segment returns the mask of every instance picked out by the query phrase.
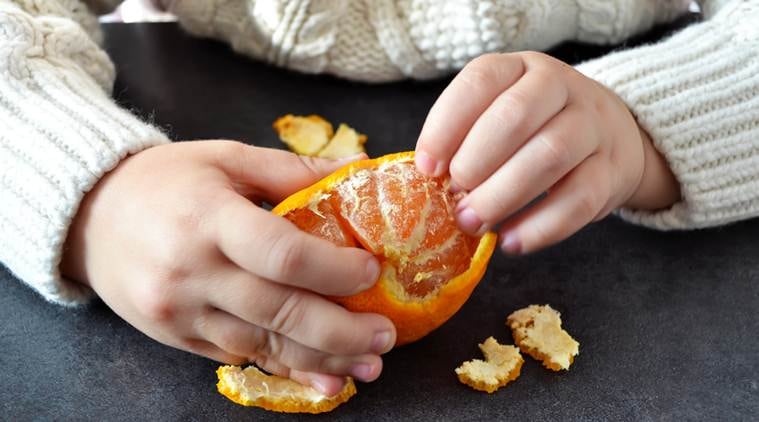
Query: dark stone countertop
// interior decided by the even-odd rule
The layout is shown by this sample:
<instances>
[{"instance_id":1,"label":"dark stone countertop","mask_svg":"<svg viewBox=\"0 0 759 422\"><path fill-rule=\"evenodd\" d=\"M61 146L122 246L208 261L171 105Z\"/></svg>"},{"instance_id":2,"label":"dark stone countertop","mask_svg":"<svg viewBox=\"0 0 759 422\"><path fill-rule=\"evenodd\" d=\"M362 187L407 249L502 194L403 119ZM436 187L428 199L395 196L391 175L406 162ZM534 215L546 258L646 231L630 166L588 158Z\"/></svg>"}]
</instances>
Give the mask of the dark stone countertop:
<instances>
[{"instance_id":1,"label":"dark stone countertop","mask_svg":"<svg viewBox=\"0 0 759 422\"><path fill-rule=\"evenodd\" d=\"M487 274L469 301L449 323L419 342L386 354L384 374L375 383L358 385L359 394L331 414L304 418L310 420L523 420L750 420L759 415L759 266L759 220L703 231L664 233L648 230L611 218L590 226L563 244L521 259L495 255ZM368 134L370 155L412 149L426 112L447 81L367 85L283 71L236 56L224 44L187 37L173 24L113 25L106 25L107 47L121 72L115 93L122 103L152 117L177 139L230 138L267 146L280 146L270 126L275 117L288 113L317 113L336 123L343 121ZM0 392L0 420L195 420L200 419L283 420L297 418L234 405L215 391L217 363L160 345L132 328L99 303L74 311L48 304L4 270L0 269L0 365L4 387ZM581 353L568 373L552 373L527 356L520 380L490 396L459 384L452 370L463 361L481 356L476 345L491 334L503 342L512 343L503 321L509 312L532 303L548 303L562 312L566 329L581 342ZM600 54L609 49L569 44L552 52L570 62ZM637 42L653 39L669 29L664 27Z\"/></svg>"}]
</instances>

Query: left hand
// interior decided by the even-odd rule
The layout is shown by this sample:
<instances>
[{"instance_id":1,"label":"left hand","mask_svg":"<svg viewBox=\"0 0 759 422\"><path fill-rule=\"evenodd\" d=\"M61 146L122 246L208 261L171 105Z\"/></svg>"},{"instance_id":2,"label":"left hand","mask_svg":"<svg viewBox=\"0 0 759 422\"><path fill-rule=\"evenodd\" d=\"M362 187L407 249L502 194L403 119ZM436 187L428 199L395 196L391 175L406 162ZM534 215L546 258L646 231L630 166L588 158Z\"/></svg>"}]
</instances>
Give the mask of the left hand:
<instances>
[{"instance_id":1,"label":"left hand","mask_svg":"<svg viewBox=\"0 0 759 422\"><path fill-rule=\"evenodd\" d=\"M656 210L671 205L679 198L678 184L667 165L620 98L602 85L583 75L567 64L541 53L525 52L521 53L484 55L470 62L443 92L430 111L416 146L416 164L421 172L435 176L450 172L454 189L469 191L456 208L456 218L461 230L478 235L504 220L500 232L502 249L509 254L529 253L564 239L591 222L602 218L619 206ZM525 206L545 192L547 196L532 206L520 212Z\"/></svg>"}]
</instances>

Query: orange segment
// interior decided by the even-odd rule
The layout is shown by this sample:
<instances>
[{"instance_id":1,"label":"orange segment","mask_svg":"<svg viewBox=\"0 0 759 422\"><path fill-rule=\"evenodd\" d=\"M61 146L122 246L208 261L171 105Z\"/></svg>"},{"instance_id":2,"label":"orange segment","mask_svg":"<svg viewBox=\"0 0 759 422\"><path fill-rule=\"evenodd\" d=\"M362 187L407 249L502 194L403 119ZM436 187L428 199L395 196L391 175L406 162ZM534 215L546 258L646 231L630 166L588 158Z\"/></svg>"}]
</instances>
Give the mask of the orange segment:
<instances>
[{"instance_id":1,"label":"orange segment","mask_svg":"<svg viewBox=\"0 0 759 422\"><path fill-rule=\"evenodd\" d=\"M466 235L457 228L453 216L456 199L446 188L447 180L443 178L430 178L416 171L412 151L351 163L312 186L294 194L276 207L273 212L290 220L303 230L344 246L351 246L351 241L376 255L382 263L382 273L377 283L370 289L354 296L330 298L353 311L382 313L393 321L397 329L397 344L404 344L421 338L450 318L464 303L482 277L495 245L496 234L488 233L479 238Z\"/></svg>"},{"instance_id":2,"label":"orange segment","mask_svg":"<svg viewBox=\"0 0 759 422\"><path fill-rule=\"evenodd\" d=\"M287 218L298 226L302 230L314 235L328 240L340 246L355 246L356 243L353 237L341 224L331 202L328 197L321 201L308 207L296 209L288 213Z\"/></svg>"},{"instance_id":3,"label":"orange segment","mask_svg":"<svg viewBox=\"0 0 759 422\"><path fill-rule=\"evenodd\" d=\"M356 393L356 388L352 379L347 377L345 386L337 395L330 397L325 396L314 389L300 384L292 380L274 375L267 375L253 366L242 369L237 366L220 366L217 371L218 381L217 388L220 393L236 403L246 406L260 407L272 411L288 413L321 413L330 411L346 401Z\"/></svg>"}]
</instances>

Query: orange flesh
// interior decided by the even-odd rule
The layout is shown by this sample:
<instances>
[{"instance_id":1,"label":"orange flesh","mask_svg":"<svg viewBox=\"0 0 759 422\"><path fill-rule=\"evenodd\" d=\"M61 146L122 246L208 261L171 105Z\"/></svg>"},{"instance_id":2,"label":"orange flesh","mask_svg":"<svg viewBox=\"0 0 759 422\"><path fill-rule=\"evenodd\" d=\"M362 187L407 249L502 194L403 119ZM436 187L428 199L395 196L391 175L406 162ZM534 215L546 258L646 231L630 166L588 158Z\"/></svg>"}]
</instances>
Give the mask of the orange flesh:
<instances>
[{"instance_id":1,"label":"orange flesh","mask_svg":"<svg viewBox=\"0 0 759 422\"><path fill-rule=\"evenodd\" d=\"M458 229L452 216L456 199L446 188L442 178L430 179L417 172L412 161L384 163L375 169L361 169L339 183L332 191L313 198L307 207L290 211L284 216L303 230L343 246L360 246L376 255L382 262L384 274L391 275L402 286L409 297L421 299L434 292L445 283L468 269L480 239L468 236Z\"/></svg>"}]
</instances>

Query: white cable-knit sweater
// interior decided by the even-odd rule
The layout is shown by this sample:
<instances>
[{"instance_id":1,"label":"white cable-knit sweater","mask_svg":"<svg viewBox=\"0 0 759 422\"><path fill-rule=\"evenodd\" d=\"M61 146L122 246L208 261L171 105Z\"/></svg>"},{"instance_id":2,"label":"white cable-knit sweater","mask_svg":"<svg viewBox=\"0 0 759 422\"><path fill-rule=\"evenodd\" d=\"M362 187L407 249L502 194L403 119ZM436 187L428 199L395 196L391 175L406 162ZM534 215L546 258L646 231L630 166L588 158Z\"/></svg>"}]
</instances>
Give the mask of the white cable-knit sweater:
<instances>
[{"instance_id":1,"label":"white cable-knit sweater","mask_svg":"<svg viewBox=\"0 0 759 422\"><path fill-rule=\"evenodd\" d=\"M164 134L120 108L110 98L115 68L98 44L100 35L95 14L112 8L118 1L36 0L0 1L0 261L50 301L75 305L91 295L85 287L61 279L58 268L68 227L84 194L126 155L169 141ZM548 48L564 40L613 44L687 11L688 0L267 0L166 0L190 33L226 40L238 51L280 65L308 72L326 72L348 78L375 82L405 78L431 78L457 69L484 52ZM695 228L722 224L759 215L759 0L700 1L705 20L660 43L620 52L580 65L578 69L614 90L626 103L663 153L681 184L683 199L671 208L657 212L621 211L624 218L660 229Z\"/></svg>"}]
</instances>

